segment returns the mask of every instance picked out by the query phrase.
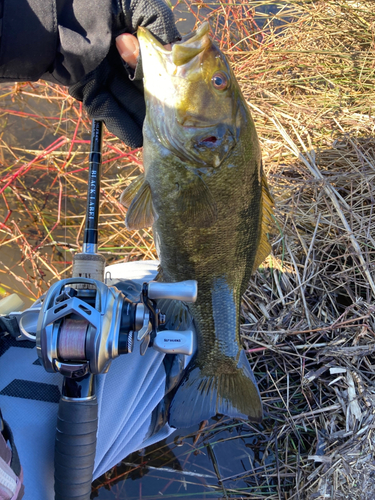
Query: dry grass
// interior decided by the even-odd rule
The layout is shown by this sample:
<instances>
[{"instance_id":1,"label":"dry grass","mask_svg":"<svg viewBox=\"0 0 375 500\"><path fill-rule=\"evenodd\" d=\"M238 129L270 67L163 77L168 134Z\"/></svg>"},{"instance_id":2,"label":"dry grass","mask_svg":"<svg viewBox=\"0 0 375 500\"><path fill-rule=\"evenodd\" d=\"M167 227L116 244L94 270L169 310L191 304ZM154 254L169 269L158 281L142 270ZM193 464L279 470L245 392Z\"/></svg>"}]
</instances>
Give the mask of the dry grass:
<instances>
[{"instance_id":1,"label":"dry grass","mask_svg":"<svg viewBox=\"0 0 375 500\"><path fill-rule=\"evenodd\" d=\"M375 310L375 235L373 230L375 150L373 107L375 100L375 2L328 1L291 3L274 18L264 14L265 27L254 14L254 7L266 2L222 1L216 5L186 2L198 20L208 17L220 47L229 55L255 120L262 145L265 166L276 201L275 230L271 237L273 252L253 278L243 300L243 340L257 376L264 401L266 417L261 427L241 424L262 452L254 462L254 472L245 471L237 477L250 480L249 488L226 488L219 473L216 486L206 487L207 498L338 499L369 500L375 498L374 426ZM11 264L2 262L0 272L8 276L4 293L14 286L9 280L11 274L26 295L36 297L53 281L68 274L72 254L80 245L84 211L89 125L79 106L61 89L44 84L35 86L25 85L8 86L0 100L2 117L0 193L5 203L1 206L0 246L15 255ZM139 169L139 152L127 149L107 133L105 147L100 246L110 262L154 257L151 235L145 231L129 234L123 226L124 210L117 202L120 193ZM18 116L16 122L38 123L45 137L36 144L21 145L9 135L9 125L20 110L33 114L32 106L39 98L49 102L49 116ZM211 427L201 433L187 453L206 448L217 429ZM101 484L113 485L119 477L130 477L138 466L124 464L121 473L111 472Z\"/></svg>"},{"instance_id":2,"label":"dry grass","mask_svg":"<svg viewBox=\"0 0 375 500\"><path fill-rule=\"evenodd\" d=\"M266 167L276 201L276 229L273 239L273 252L253 279L244 299L243 338L262 381L265 405L271 420L268 428L272 452L280 458L274 462L280 478L278 498L343 498L372 499L375 484L373 452L374 403L375 295L373 208L375 161L374 120L371 115L374 96L374 42L375 18L373 1L354 9L348 2L305 3L300 7L303 11L297 21L286 26L283 34L269 39L269 49L260 47L249 56L254 72L241 71L244 93L251 107L263 145Z\"/></svg>"},{"instance_id":3,"label":"dry grass","mask_svg":"<svg viewBox=\"0 0 375 500\"><path fill-rule=\"evenodd\" d=\"M91 126L79 103L73 101L64 89L44 83L32 84L3 85L0 100L0 112L2 116L0 142L0 159L1 163L0 194L2 198L0 232L1 263L0 276L3 294L15 290L27 300L34 299L46 290L54 280L69 276L71 269L72 253L80 249L84 221L87 184L88 156ZM141 159L140 150L131 151L110 134L106 132L104 141L103 176L101 191L100 250L107 258L109 264L118 261L147 258L155 258L152 237L148 231L140 231L130 234L124 226L125 209L118 203L119 195L132 178L139 174Z\"/></svg>"}]
</instances>

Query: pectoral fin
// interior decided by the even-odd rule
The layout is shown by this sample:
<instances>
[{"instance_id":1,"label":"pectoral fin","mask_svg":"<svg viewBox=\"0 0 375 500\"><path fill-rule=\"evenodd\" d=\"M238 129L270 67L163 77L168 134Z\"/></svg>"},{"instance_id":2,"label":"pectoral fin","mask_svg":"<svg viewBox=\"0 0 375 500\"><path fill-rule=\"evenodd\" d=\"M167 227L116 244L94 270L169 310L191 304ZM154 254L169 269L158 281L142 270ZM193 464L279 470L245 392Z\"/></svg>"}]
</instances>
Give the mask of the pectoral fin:
<instances>
[{"instance_id":1,"label":"pectoral fin","mask_svg":"<svg viewBox=\"0 0 375 500\"><path fill-rule=\"evenodd\" d=\"M144 181L144 174L142 173L128 186L126 188L121 195L120 199L120 203L126 207L127 208L129 208L132 202L142 185Z\"/></svg>"},{"instance_id":2,"label":"pectoral fin","mask_svg":"<svg viewBox=\"0 0 375 500\"><path fill-rule=\"evenodd\" d=\"M210 191L204 181L198 176L198 175L191 181L181 186L179 199L178 200L178 208L181 213L181 218L184 223L188 223L197 226L208 227L214 223L217 217L217 209L215 201Z\"/></svg>"},{"instance_id":3,"label":"pectoral fin","mask_svg":"<svg viewBox=\"0 0 375 500\"><path fill-rule=\"evenodd\" d=\"M188 307L184 303L179 300L162 299L158 301L158 309L164 314L166 318L166 322L162 329L166 330L183 331L194 328L192 326L192 317L189 312Z\"/></svg>"},{"instance_id":4,"label":"pectoral fin","mask_svg":"<svg viewBox=\"0 0 375 500\"><path fill-rule=\"evenodd\" d=\"M261 231L261 235L253 267L252 272L255 272L263 261L269 254L271 251L271 247L267 236L273 221L272 219L273 213L274 201L269 189L266 177L262 168L261 175L261 181L262 191L261 202L262 210Z\"/></svg>"},{"instance_id":5,"label":"pectoral fin","mask_svg":"<svg viewBox=\"0 0 375 500\"><path fill-rule=\"evenodd\" d=\"M139 229L152 226L157 217L153 206L151 190L149 183L144 181L135 197L132 200L127 213L125 221L126 227L130 230Z\"/></svg>"}]
</instances>

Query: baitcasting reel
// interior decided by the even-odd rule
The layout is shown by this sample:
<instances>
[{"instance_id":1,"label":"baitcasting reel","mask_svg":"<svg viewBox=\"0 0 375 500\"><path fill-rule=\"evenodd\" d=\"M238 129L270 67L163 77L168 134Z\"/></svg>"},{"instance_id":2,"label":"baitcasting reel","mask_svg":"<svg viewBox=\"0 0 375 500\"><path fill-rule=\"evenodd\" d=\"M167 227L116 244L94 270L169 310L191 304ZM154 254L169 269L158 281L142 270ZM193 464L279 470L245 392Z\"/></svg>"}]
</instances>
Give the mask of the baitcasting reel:
<instances>
[{"instance_id":1,"label":"baitcasting reel","mask_svg":"<svg viewBox=\"0 0 375 500\"><path fill-rule=\"evenodd\" d=\"M137 339L140 343L141 354L145 353L150 344L159 352L191 355L194 347L194 331L158 331L160 325L165 324L165 318L157 308L155 300L162 299L170 299L195 302L197 294L197 284L194 280L171 284L155 282L144 283L139 303L134 303L124 296L116 287L107 285L97 280L78 277L62 280L52 286L45 296L38 319L36 340L38 355L45 369L50 372L57 371L66 377L75 378L82 377L88 373L94 374L105 373L109 368L111 360L122 354L131 353Z\"/></svg>"}]
</instances>

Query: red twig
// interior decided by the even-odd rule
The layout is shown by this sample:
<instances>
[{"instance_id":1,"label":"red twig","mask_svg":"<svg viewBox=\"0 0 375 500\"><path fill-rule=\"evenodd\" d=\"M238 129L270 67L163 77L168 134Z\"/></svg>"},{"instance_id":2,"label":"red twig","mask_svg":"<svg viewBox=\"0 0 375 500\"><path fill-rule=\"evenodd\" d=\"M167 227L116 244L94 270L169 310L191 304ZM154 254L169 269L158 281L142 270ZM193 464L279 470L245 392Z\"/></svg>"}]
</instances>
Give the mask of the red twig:
<instances>
[{"instance_id":1,"label":"red twig","mask_svg":"<svg viewBox=\"0 0 375 500\"><path fill-rule=\"evenodd\" d=\"M58 213L57 220L50 231L49 232L42 241L42 242L37 245L32 251L34 252L40 248L47 239L49 236L59 224L61 219L61 214L62 194L63 191L62 186L63 188L59 174L54 180L52 184L52 186L58 177L59 183L59 187L58 208Z\"/></svg>"},{"instance_id":2,"label":"red twig","mask_svg":"<svg viewBox=\"0 0 375 500\"><path fill-rule=\"evenodd\" d=\"M25 164L17 170L0 190L1 195L9 185L18 177L22 174L24 174L38 161L42 159L49 154L56 150L68 141L66 137L61 137L55 141L49 146L39 155L27 164ZM5 178L0 181L4 182Z\"/></svg>"},{"instance_id":3,"label":"red twig","mask_svg":"<svg viewBox=\"0 0 375 500\"><path fill-rule=\"evenodd\" d=\"M66 160L62 168L62 170L64 170L69 159L76 140L76 138L79 128L82 118L82 104L80 101L79 106L79 115L75 130L73 136L68 153L66 159Z\"/></svg>"}]
</instances>

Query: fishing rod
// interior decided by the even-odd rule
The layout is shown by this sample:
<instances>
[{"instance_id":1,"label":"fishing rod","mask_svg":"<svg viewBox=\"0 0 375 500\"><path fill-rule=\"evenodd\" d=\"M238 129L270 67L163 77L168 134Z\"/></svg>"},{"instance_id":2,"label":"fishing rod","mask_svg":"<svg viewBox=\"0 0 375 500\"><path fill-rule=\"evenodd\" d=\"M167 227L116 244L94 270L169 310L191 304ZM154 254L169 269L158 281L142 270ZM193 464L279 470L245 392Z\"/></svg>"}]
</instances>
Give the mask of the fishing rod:
<instances>
[{"instance_id":1,"label":"fishing rod","mask_svg":"<svg viewBox=\"0 0 375 500\"><path fill-rule=\"evenodd\" d=\"M98 253L98 227L103 124L94 120L92 126L86 217L82 253L74 254L72 277L56 282L33 307L20 313L11 313L8 317L12 321L17 320L20 340L31 340L36 342L38 356L44 368L49 372L58 372L64 376L58 412L55 443L55 500L89 500L93 475L98 424L98 403L95 390L97 375L107 372L113 359L122 354L131 354L137 346L143 356L149 346L160 352L191 355L194 347L194 332L190 330L184 331L163 330L162 326L167 320L157 307L157 301L161 299L180 300L186 302L195 302L197 295L197 282L193 280L176 283L161 283L154 281L144 283L138 301L132 301L114 286L109 286L104 282L105 258Z\"/></svg>"}]
</instances>

